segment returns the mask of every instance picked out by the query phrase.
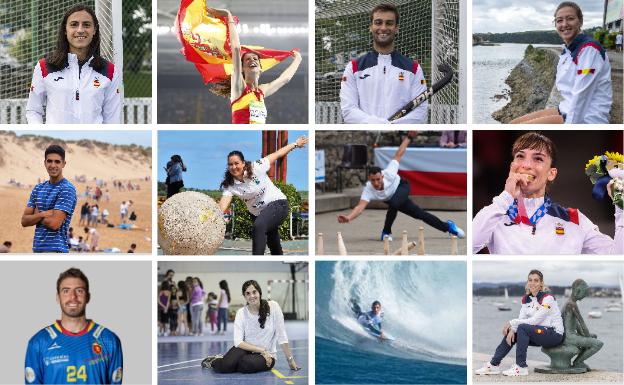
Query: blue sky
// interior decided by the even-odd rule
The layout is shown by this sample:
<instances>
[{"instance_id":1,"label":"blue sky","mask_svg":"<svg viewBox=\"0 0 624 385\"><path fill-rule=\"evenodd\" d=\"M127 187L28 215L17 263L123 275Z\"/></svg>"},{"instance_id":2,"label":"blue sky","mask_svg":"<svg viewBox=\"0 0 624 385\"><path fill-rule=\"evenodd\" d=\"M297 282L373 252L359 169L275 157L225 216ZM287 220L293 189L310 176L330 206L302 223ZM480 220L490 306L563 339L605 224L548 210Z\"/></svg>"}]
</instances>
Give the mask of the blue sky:
<instances>
[{"instance_id":1,"label":"blue sky","mask_svg":"<svg viewBox=\"0 0 624 385\"><path fill-rule=\"evenodd\" d=\"M60 139L67 140L92 139L106 143L117 144L134 144L146 147L151 147L151 130L137 131L126 130L108 131L100 131L90 130L86 131L68 130L63 131L51 130L15 130L14 132L19 136L27 134L30 135L47 136Z\"/></svg>"},{"instance_id":2,"label":"blue sky","mask_svg":"<svg viewBox=\"0 0 624 385\"><path fill-rule=\"evenodd\" d=\"M222 180L227 163L227 154L233 150L240 150L245 156L246 160L254 161L261 157L262 141L261 131L237 131L233 130L225 131L198 131L160 130L158 134L158 181L164 181L166 177L164 168L171 155L180 154L188 170L184 175L184 186L188 187L217 190ZM288 154L287 183L292 183L299 190L308 190L308 144L304 150L296 149ZM294 142L300 135L308 135L307 131L291 131L289 133L289 143Z\"/></svg>"}]
</instances>

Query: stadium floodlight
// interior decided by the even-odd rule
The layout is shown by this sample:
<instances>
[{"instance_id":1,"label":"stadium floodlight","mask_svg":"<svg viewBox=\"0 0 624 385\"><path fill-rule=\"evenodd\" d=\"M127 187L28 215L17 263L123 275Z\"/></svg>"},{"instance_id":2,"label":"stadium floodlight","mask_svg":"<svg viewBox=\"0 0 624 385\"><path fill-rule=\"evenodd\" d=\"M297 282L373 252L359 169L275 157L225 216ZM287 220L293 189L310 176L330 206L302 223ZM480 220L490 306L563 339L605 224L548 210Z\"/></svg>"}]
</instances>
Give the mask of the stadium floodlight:
<instances>
[{"instance_id":1,"label":"stadium floodlight","mask_svg":"<svg viewBox=\"0 0 624 385\"><path fill-rule=\"evenodd\" d=\"M419 61L429 85L444 76L438 69L442 63L448 65L453 69L455 76L447 86L431 97L429 123L459 123L466 122L466 61L467 43L459 36L466 36L466 2L458 0L388 0L382 2L396 4L400 15L399 24L399 33L395 41L398 51L404 55ZM381 2L377 0L315 0L316 11L315 38L315 79L316 123L342 123L339 102L339 94L341 79L345 66L352 60L372 49L372 40L370 30L370 11Z\"/></svg>"}]
</instances>

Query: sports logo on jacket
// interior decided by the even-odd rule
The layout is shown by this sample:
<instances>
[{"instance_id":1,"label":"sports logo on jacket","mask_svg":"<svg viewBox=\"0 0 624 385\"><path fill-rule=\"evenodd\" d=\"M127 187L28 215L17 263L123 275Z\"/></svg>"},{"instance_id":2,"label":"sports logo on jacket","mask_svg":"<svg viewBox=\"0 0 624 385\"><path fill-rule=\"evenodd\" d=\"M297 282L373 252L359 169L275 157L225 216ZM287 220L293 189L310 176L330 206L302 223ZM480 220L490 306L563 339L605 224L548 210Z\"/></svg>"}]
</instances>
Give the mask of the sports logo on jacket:
<instances>
[{"instance_id":1,"label":"sports logo on jacket","mask_svg":"<svg viewBox=\"0 0 624 385\"><path fill-rule=\"evenodd\" d=\"M360 79L364 79L371 76L370 74L364 74L363 76L359 76Z\"/></svg>"},{"instance_id":2,"label":"sports logo on jacket","mask_svg":"<svg viewBox=\"0 0 624 385\"><path fill-rule=\"evenodd\" d=\"M565 234L565 230L563 224L561 223L556 223L555 232L558 235L563 235Z\"/></svg>"},{"instance_id":3,"label":"sports logo on jacket","mask_svg":"<svg viewBox=\"0 0 624 385\"><path fill-rule=\"evenodd\" d=\"M102 353L102 349L101 344L100 346L98 342L94 342L92 345L92 349L95 354L100 354Z\"/></svg>"},{"instance_id":4,"label":"sports logo on jacket","mask_svg":"<svg viewBox=\"0 0 624 385\"><path fill-rule=\"evenodd\" d=\"M121 382L122 381L123 373L123 369L120 367L119 367L113 372L112 381L115 383Z\"/></svg>"},{"instance_id":5,"label":"sports logo on jacket","mask_svg":"<svg viewBox=\"0 0 624 385\"><path fill-rule=\"evenodd\" d=\"M93 85L95 88L99 88L101 84L100 83L100 82L96 77L93 83Z\"/></svg>"},{"instance_id":6,"label":"sports logo on jacket","mask_svg":"<svg viewBox=\"0 0 624 385\"><path fill-rule=\"evenodd\" d=\"M400 72L398 78L399 81L403 81L405 79L404 74L403 72Z\"/></svg>"}]
</instances>

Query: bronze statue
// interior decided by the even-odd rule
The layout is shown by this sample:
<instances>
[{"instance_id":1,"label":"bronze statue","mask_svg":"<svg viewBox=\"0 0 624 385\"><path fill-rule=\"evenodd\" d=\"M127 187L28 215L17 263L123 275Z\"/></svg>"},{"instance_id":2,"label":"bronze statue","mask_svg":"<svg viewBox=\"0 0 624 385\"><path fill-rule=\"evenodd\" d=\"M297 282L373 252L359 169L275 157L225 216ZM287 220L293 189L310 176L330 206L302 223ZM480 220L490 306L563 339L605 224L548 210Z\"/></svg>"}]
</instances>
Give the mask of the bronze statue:
<instances>
[{"instance_id":1,"label":"bronze statue","mask_svg":"<svg viewBox=\"0 0 624 385\"><path fill-rule=\"evenodd\" d=\"M563 343L557 347L549 348L542 348L542 351L551 358L551 363L549 367L543 368L536 368L535 372L560 374L563 373L584 373L590 371L590 368L583 362L588 358L598 352L603 346L603 342L597 339L596 335L590 333L585 323L577 305L577 301L582 300L587 295L588 289L587 283L581 279L576 279L572 285L572 293L563 310L562 315L564 322L565 333Z\"/></svg>"}]
</instances>

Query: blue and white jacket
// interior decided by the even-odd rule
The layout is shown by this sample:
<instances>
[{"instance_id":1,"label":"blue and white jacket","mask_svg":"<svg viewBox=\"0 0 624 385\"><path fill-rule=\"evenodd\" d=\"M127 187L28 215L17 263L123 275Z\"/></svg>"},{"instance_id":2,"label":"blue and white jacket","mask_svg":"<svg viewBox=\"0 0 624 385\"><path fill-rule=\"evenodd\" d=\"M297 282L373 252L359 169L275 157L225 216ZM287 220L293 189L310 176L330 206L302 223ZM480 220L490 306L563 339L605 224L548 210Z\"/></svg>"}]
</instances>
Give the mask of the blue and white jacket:
<instances>
[{"instance_id":1,"label":"blue and white jacket","mask_svg":"<svg viewBox=\"0 0 624 385\"><path fill-rule=\"evenodd\" d=\"M42 59L38 61L35 67L28 101L26 109L26 115L28 123L43 123L44 107L45 107L46 124L61 123L104 124L121 122L122 97L120 88L121 84L121 72L109 61L102 71L97 71L90 66L93 56L80 68L76 54L69 53L65 68L58 68Z\"/></svg>"},{"instance_id":2,"label":"blue and white jacket","mask_svg":"<svg viewBox=\"0 0 624 385\"><path fill-rule=\"evenodd\" d=\"M600 43L586 35L579 33L570 45L564 47L557 66L556 85L563 98L559 105L559 110L567 124L583 123L590 124L609 124L609 115L612 103L611 68L606 52Z\"/></svg>"},{"instance_id":3,"label":"blue and white jacket","mask_svg":"<svg viewBox=\"0 0 624 385\"><path fill-rule=\"evenodd\" d=\"M345 123L389 123L388 118L405 105L427 89L426 83L422 68L417 61L409 59L395 51L385 55L372 51L352 61L345 69L341 83L340 97L343 119ZM399 124L421 124L427 122L427 103L426 101L405 116L392 122Z\"/></svg>"},{"instance_id":4,"label":"blue and white jacket","mask_svg":"<svg viewBox=\"0 0 624 385\"><path fill-rule=\"evenodd\" d=\"M564 254L572 255L579 254L624 254L624 217L623 212L619 207L615 206L615 239L601 233L596 225L577 209L564 207L556 203L552 203L543 217L539 220L534 228L526 224L513 222L508 215L508 210L515 200L508 192L504 191L500 195L493 198L493 203L481 209L473 219L473 252L477 253L486 246L491 254L541 255ZM544 204L544 197L540 198L524 198L527 213L530 217Z\"/></svg>"}]
</instances>

